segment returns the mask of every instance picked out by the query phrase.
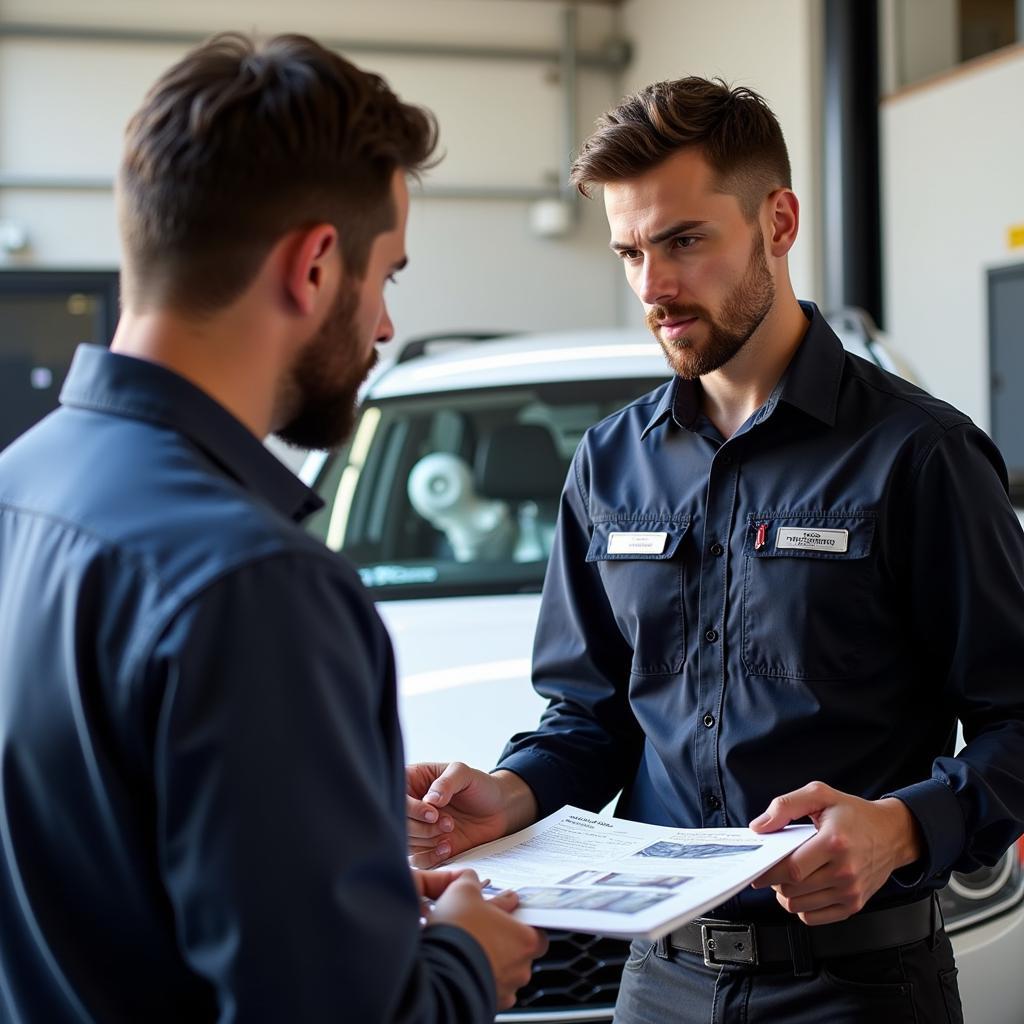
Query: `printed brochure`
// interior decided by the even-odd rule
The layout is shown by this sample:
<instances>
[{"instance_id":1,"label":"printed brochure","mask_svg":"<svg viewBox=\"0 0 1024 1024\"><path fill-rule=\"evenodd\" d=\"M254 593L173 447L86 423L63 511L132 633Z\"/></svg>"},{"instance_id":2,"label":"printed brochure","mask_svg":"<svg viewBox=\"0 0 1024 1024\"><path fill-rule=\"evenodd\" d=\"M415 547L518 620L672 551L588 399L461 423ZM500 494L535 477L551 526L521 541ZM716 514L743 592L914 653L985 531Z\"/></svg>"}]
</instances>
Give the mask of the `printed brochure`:
<instances>
[{"instance_id":1,"label":"printed brochure","mask_svg":"<svg viewBox=\"0 0 1024 1024\"><path fill-rule=\"evenodd\" d=\"M644 824L608 817L567 806L517 834L477 847L446 863L441 867L472 867L480 877L492 880L484 893L492 895L504 889L516 889L521 902L515 916L529 924L543 928L583 932L614 937L656 939L724 902L816 833L812 825L789 826L775 833L757 834L746 828L688 829Z\"/></svg>"}]
</instances>

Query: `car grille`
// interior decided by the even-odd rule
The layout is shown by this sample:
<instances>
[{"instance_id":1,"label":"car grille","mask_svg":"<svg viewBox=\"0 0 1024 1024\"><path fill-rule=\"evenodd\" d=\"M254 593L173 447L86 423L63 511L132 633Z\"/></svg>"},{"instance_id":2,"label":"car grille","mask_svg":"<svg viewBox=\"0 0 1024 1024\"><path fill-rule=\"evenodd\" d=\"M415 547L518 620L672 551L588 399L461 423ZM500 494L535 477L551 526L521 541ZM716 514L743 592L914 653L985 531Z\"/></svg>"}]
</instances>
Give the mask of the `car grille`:
<instances>
[{"instance_id":1,"label":"car grille","mask_svg":"<svg viewBox=\"0 0 1024 1024\"><path fill-rule=\"evenodd\" d=\"M549 948L545 956L535 961L531 981L520 991L515 1010L527 1011L610 1007L614 1004L623 966L628 956L629 942L577 933L552 931L548 933Z\"/></svg>"}]
</instances>

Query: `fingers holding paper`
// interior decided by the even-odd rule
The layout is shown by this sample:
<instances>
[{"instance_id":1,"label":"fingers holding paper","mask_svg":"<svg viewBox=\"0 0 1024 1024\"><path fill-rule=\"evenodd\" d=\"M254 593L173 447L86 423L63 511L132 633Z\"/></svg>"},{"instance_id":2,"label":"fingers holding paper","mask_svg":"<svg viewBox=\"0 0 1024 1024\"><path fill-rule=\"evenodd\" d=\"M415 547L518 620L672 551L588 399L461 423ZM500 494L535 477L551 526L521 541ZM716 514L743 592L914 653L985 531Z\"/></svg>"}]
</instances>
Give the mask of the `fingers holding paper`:
<instances>
[{"instance_id":1,"label":"fingers holding paper","mask_svg":"<svg viewBox=\"0 0 1024 1024\"><path fill-rule=\"evenodd\" d=\"M473 847L502 837L531 823L537 817L537 806L531 790L522 779L510 772L502 771L488 774L458 762L413 764L406 768L407 795L406 801L409 850L413 867L430 868Z\"/></svg>"},{"instance_id":2,"label":"fingers holding paper","mask_svg":"<svg viewBox=\"0 0 1024 1024\"><path fill-rule=\"evenodd\" d=\"M810 926L844 920L860 910L897 869L921 857L921 840L917 824L907 806L897 798L869 801L841 792L818 781L774 799L765 812L749 824L755 832L773 832L800 818L810 817L818 834L753 882L755 887L772 886L780 905Z\"/></svg>"},{"instance_id":3,"label":"fingers holding paper","mask_svg":"<svg viewBox=\"0 0 1024 1024\"><path fill-rule=\"evenodd\" d=\"M516 920L510 913L519 905L515 892L505 891L488 900L484 899L481 890L482 883L473 870L460 871L414 872L422 896L437 891L436 901L429 914L429 924L451 924L468 931L482 947L489 960L494 978L498 1009L507 1009L514 1005L516 991L530 980L533 960L546 951L548 943L543 933Z\"/></svg>"}]
</instances>

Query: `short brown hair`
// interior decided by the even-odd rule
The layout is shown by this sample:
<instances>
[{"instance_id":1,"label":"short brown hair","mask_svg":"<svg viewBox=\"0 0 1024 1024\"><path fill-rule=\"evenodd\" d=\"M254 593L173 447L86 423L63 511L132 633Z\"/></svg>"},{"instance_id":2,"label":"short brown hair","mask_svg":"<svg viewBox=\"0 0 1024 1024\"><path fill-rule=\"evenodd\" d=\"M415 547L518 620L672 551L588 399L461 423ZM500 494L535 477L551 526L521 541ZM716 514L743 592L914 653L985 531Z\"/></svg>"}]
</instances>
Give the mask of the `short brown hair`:
<instances>
[{"instance_id":1,"label":"short brown hair","mask_svg":"<svg viewBox=\"0 0 1024 1024\"><path fill-rule=\"evenodd\" d=\"M791 173L787 149L779 123L761 95L744 87L731 88L722 80L691 77L655 83L628 97L598 119L596 131L586 141L572 167L570 180L583 195L590 197L592 186L636 178L683 148L699 148L717 176L719 188L738 197L747 220L753 220L765 196L778 187L791 187Z\"/></svg>"},{"instance_id":2,"label":"short brown hair","mask_svg":"<svg viewBox=\"0 0 1024 1024\"><path fill-rule=\"evenodd\" d=\"M397 167L414 174L426 166L437 142L437 123L428 111L401 102L379 76L363 71L304 35L280 35L259 46L243 35L220 34L190 52L157 81L128 125L118 184L119 216L128 269L129 303L144 307L153 303L198 313L210 312L230 303L248 286L272 245L290 230L324 221L337 225L346 272L360 278L365 273L371 242L395 224L390 182Z\"/></svg>"}]
</instances>

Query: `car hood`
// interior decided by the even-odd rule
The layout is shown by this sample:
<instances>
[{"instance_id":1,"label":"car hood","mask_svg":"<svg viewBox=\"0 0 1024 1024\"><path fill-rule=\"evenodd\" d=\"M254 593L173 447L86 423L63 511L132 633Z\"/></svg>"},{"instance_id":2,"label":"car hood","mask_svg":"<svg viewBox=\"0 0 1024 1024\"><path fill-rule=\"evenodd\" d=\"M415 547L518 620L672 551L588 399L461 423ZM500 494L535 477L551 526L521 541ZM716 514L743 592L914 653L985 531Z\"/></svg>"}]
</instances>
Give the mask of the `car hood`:
<instances>
[{"instance_id":1,"label":"car hood","mask_svg":"<svg viewBox=\"0 0 1024 1024\"><path fill-rule=\"evenodd\" d=\"M481 768L492 767L510 734L534 727L544 704L530 685L530 655L539 606L539 594L379 602L377 607L395 646L399 684L399 704L407 761L460 760Z\"/></svg>"}]
</instances>

